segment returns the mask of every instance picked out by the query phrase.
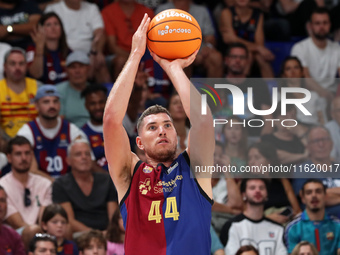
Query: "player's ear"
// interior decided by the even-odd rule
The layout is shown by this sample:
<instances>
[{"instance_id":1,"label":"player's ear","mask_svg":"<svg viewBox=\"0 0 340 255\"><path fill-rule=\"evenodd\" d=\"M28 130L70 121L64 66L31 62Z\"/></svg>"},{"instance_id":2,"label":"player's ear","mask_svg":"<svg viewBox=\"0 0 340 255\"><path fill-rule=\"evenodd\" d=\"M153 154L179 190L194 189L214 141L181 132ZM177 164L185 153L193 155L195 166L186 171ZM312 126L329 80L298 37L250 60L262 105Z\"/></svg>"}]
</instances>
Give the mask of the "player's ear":
<instances>
[{"instance_id":1,"label":"player's ear","mask_svg":"<svg viewBox=\"0 0 340 255\"><path fill-rule=\"evenodd\" d=\"M143 147L141 139L138 135L136 138L136 143L139 149L144 151L144 145Z\"/></svg>"}]
</instances>

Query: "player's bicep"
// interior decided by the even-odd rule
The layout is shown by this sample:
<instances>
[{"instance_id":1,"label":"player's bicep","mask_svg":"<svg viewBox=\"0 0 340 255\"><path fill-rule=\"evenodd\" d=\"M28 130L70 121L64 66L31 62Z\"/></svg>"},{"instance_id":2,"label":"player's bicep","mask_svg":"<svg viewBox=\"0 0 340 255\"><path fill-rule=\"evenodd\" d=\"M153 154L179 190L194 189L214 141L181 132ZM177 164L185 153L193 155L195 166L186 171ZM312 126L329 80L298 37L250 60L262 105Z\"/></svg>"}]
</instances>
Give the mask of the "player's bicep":
<instances>
[{"instance_id":1,"label":"player's bicep","mask_svg":"<svg viewBox=\"0 0 340 255\"><path fill-rule=\"evenodd\" d=\"M131 151L129 140L128 136L123 126L110 127L104 125L104 145L106 158L108 162L110 174L119 194L120 189L128 187L131 177L131 169L133 168L132 163L133 155Z\"/></svg>"}]
</instances>

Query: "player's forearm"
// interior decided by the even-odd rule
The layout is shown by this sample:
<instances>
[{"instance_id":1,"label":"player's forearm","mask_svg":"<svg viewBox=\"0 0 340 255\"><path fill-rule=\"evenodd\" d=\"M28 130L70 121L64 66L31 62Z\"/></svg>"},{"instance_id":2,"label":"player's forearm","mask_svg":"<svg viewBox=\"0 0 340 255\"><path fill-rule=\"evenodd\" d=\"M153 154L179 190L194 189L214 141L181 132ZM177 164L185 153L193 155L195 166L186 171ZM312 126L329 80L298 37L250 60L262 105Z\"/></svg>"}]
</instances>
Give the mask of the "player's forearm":
<instances>
[{"instance_id":1,"label":"player's forearm","mask_svg":"<svg viewBox=\"0 0 340 255\"><path fill-rule=\"evenodd\" d=\"M109 95L106 105L104 113L104 126L106 123L117 124L121 124L122 122L128 107L129 99L130 98L139 64L142 56L138 53L132 52L129 57L122 71L118 77Z\"/></svg>"}]
</instances>

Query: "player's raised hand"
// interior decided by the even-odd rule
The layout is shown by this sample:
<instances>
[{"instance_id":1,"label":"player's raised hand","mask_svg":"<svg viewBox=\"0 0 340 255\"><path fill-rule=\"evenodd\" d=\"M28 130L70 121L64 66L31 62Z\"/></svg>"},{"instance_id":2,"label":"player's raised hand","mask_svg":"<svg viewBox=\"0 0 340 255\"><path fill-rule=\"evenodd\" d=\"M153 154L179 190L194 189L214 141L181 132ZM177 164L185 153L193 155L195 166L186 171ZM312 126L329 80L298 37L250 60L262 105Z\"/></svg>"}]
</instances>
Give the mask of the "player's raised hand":
<instances>
[{"instance_id":1,"label":"player's raised hand","mask_svg":"<svg viewBox=\"0 0 340 255\"><path fill-rule=\"evenodd\" d=\"M131 53L135 53L139 54L144 55L146 46L146 35L147 31L150 21L150 19L146 13L145 14L137 30L134 34L132 40L132 42Z\"/></svg>"},{"instance_id":2,"label":"player's raised hand","mask_svg":"<svg viewBox=\"0 0 340 255\"><path fill-rule=\"evenodd\" d=\"M154 60L167 72L171 66L173 66L177 65L181 67L183 69L188 66L192 64L196 57L198 52L198 50L197 49L194 53L187 58L183 59L178 59L170 61L166 59L161 58L154 53L152 52L150 52Z\"/></svg>"}]
</instances>

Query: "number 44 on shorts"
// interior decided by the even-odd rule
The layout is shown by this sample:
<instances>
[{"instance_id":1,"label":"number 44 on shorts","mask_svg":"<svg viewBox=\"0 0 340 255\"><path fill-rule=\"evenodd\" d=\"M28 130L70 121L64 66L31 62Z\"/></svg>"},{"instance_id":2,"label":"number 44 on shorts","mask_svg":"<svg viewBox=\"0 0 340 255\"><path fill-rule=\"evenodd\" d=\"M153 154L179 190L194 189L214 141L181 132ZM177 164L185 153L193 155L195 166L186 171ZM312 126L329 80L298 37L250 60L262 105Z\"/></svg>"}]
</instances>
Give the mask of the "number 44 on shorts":
<instances>
[{"instance_id":1,"label":"number 44 on shorts","mask_svg":"<svg viewBox=\"0 0 340 255\"><path fill-rule=\"evenodd\" d=\"M164 217L167 218L173 218L174 221L177 221L179 217L179 213L177 209L177 206L176 197L168 197L166 200L166 211ZM155 200L157 201L152 201L152 203L149 211L148 220L150 221L154 220L157 222L155 223L160 223L162 218L162 216L160 212L160 208L161 200Z\"/></svg>"}]
</instances>

